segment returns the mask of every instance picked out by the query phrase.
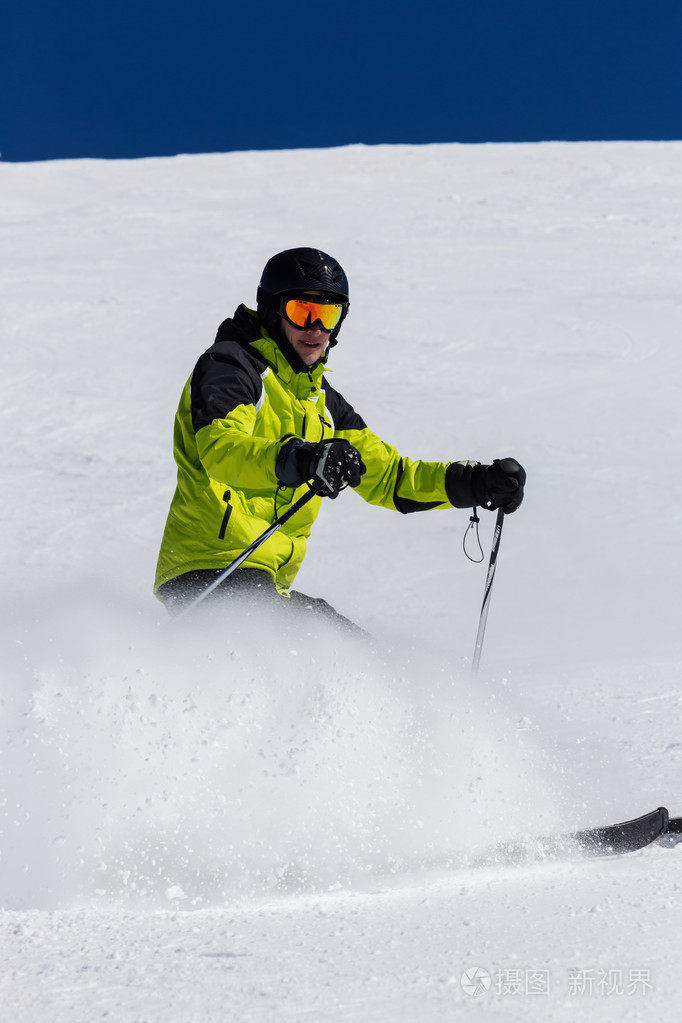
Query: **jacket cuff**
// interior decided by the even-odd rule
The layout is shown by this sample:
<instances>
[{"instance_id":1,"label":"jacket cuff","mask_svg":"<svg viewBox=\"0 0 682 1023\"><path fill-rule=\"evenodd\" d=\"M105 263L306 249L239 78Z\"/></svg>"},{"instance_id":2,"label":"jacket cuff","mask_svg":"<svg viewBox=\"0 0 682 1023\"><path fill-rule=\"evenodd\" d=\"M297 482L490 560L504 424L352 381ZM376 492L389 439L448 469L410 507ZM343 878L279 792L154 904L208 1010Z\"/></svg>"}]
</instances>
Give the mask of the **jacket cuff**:
<instances>
[{"instance_id":1,"label":"jacket cuff","mask_svg":"<svg viewBox=\"0 0 682 1023\"><path fill-rule=\"evenodd\" d=\"M309 465L312 453L316 446L299 438L289 438L285 437L276 460L275 473L280 482L286 486L294 488L304 483L308 478Z\"/></svg>"},{"instance_id":2,"label":"jacket cuff","mask_svg":"<svg viewBox=\"0 0 682 1023\"><path fill-rule=\"evenodd\" d=\"M481 491L483 465L474 461L461 461L449 464L445 472L445 488L448 499L454 508L471 508L485 503L484 495Z\"/></svg>"}]
</instances>

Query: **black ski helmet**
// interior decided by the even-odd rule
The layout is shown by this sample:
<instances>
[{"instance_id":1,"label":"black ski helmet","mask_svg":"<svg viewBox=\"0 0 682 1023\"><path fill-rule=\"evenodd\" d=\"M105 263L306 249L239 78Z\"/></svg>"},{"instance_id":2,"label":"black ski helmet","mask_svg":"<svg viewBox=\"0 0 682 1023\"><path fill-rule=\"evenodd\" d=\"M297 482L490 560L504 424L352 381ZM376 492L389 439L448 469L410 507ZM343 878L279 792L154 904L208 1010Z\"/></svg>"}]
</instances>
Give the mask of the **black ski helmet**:
<instances>
[{"instance_id":1,"label":"black ski helmet","mask_svg":"<svg viewBox=\"0 0 682 1023\"><path fill-rule=\"evenodd\" d=\"M279 327L279 302L282 295L294 295L302 292L319 291L336 296L344 303L344 309L341 320L330 336L330 345L334 344L342 323L348 311L349 297L349 286L345 272L336 259L318 249L306 247L299 247L280 252L269 259L264 268L257 292L257 309L263 323L270 329Z\"/></svg>"}]
</instances>

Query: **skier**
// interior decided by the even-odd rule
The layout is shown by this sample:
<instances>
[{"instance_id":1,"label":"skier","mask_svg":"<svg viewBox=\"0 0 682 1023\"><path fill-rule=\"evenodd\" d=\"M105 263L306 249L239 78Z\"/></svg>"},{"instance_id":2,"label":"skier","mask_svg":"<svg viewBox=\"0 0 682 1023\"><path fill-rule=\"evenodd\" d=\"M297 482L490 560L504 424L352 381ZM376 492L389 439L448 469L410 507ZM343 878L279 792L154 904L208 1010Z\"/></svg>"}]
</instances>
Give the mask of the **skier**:
<instances>
[{"instance_id":1,"label":"skier","mask_svg":"<svg viewBox=\"0 0 682 1023\"><path fill-rule=\"evenodd\" d=\"M507 514L517 509L523 499L525 472L518 462L508 457L485 465L474 461L430 462L405 458L371 431L357 412L324 378L327 361L350 305L347 276L336 259L318 249L302 247L279 252L267 262L257 289L257 312L243 305L219 326L214 344L200 357L182 394L175 420L174 453L177 466L177 485L166 522L157 567L155 591L171 613L180 612L315 482L321 491L265 542L205 600L232 593L265 604L326 616L350 628L355 627L323 600L290 589L304 557L308 538L323 496L334 498L348 484L370 503L406 513L439 508L502 507Z\"/></svg>"}]
</instances>

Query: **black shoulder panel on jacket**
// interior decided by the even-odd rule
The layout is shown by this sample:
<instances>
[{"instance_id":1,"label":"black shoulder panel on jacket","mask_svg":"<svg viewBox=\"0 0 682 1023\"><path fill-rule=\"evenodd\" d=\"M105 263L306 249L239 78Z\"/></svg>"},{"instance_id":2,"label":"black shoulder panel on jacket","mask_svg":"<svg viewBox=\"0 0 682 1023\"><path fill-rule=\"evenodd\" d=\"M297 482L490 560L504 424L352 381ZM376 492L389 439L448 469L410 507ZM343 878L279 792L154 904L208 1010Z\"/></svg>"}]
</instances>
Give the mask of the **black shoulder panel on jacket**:
<instances>
[{"instance_id":1,"label":"black shoulder panel on jacket","mask_svg":"<svg viewBox=\"0 0 682 1023\"><path fill-rule=\"evenodd\" d=\"M341 394L330 385L324 378L322 384L325 391L325 403L334 423L335 430L362 430L368 427L362 418L344 398Z\"/></svg>"},{"instance_id":2,"label":"black shoulder panel on jacket","mask_svg":"<svg viewBox=\"0 0 682 1023\"><path fill-rule=\"evenodd\" d=\"M258 324L241 307L232 319L228 319L220 325L215 343L199 359L193 372L190 386L192 422L195 433L218 418L223 418L241 404L256 404L261 397L263 385L261 375L268 363L249 342L259 336Z\"/></svg>"}]
</instances>

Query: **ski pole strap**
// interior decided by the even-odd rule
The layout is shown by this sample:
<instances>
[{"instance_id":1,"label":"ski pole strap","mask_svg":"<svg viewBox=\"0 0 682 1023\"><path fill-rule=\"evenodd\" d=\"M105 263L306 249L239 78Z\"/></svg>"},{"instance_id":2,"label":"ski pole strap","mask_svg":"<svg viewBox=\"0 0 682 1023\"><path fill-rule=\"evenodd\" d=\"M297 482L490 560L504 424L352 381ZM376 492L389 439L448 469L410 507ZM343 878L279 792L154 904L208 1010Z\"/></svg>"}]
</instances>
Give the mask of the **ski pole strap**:
<instances>
[{"instance_id":1,"label":"ski pole strap","mask_svg":"<svg viewBox=\"0 0 682 1023\"><path fill-rule=\"evenodd\" d=\"M485 557L480 539L479 527L480 519L477 513L477 508L474 507L464 534L462 543L463 551L468 560L474 563L481 563ZM481 556L472 556L469 552L468 548L469 534L474 533L476 543L478 547L476 554Z\"/></svg>"}]
</instances>

